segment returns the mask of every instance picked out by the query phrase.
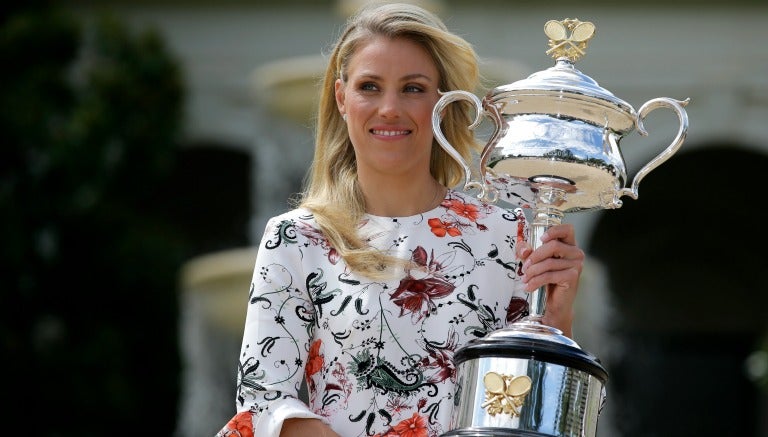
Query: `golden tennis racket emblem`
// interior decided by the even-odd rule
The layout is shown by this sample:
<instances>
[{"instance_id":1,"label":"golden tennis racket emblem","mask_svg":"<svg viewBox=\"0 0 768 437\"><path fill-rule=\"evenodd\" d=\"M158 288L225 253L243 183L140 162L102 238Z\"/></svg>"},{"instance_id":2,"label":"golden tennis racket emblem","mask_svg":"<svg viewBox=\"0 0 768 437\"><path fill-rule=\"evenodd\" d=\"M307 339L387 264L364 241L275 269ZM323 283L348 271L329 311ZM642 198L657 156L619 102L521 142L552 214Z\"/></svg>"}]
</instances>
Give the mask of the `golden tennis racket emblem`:
<instances>
[{"instance_id":1,"label":"golden tennis racket emblem","mask_svg":"<svg viewBox=\"0 0 768 437\"><path fill-rule=\"evenodd\" d=\"M481 405L491 417L500 414L505 414L515 417L520 416L520 410L528 393L530 392L532 385L531 379L525 375L519 376L505 375L494 372L487 372L483 378L485 389L486 400Z\"/></svg>"},{"instance_id":2,"label":"golden tennis racket emblem","mask_svg":"<svg viewBox=\"0 0 768 437\"><path fill-rule=\"evenodd\" d=\"M546 35L550 38L549 43L549 49L546 53L556 59L565 57L575 62L585 55L585 51L589 40L594 36L596 29L594 24L590 22L583 22L576 19L571 19L567 18L560 21L554 20L550 20L545 23L544 30Z\"/></svg>"}]
</instances>

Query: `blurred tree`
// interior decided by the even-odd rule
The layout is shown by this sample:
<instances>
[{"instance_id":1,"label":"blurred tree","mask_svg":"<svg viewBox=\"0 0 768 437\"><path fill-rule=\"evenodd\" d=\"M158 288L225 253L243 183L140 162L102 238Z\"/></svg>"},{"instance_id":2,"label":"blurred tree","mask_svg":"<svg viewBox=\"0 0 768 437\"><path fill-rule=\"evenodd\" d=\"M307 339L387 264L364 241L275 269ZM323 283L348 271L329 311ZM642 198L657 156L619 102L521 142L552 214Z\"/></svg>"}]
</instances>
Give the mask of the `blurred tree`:
<instances>
[{"instance_id":1,"label":"blurred tree","mask_svg":"<svg viewBox=\"0 0 768 437\"><path fill-rule=\"evenodd\" d=\"M11 436L17 430L45 436L134 435L140 434L171 435L175 427L180 365L177 336L177 272L189 248L185 234L173 222L164 190L174 170L184 95L180 66L152 29L135 36L115 18L103 17L88 27L59 10L39 4L35 7L4 9L0 26L0 134L0 305L0 352L4 369L2 425Z\"/></svg>"}]
</instances>

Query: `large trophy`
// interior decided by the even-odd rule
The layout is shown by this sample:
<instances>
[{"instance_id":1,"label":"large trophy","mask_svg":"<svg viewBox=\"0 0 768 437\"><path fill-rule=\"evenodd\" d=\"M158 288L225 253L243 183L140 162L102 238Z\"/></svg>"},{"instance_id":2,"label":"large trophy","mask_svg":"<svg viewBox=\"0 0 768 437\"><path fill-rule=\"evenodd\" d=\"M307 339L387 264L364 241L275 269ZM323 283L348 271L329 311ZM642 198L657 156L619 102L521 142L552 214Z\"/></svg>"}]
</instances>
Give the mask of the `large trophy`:
<instances>
[{"instance_id":1,"label":"large trophy","mask_svg":"<svg viewBox=\"0 0 768 437\"><path fill-rule=\"evenodd\" d=\"M577 19L549 20L543 28L550 41L548 53L556 60L554 66L516 82L494 88L481 100L472 93L460 90L445 92L434 108L432 123L435 136L440 145L464 167L466 189L477 189L479 198L491 202L500 200L529 208L532 213L529 239L535 250L541 245L540 238L548 228L561 223L565 212L620 208L623 195L637 200L639 183L644 176L671 157L683 143L688 129L688 120L684 107L688 102L663 97L649 100L637 111L575 68L574 63L584 55L589 40L595 35L595 25ZM471 340L454 354L458 382L450 428L443 436L485 437L496 436L595 436L599 414L605 401L607 373L600 361L558 330L540 323L546 304L546 291L544 287L531 294L527 316L482 338ZM626 187L627 173L619 143L622 137L636 128L641 135L648 135L642 123L648 113L659 108L673 109L679 120L679 130L671 143L637 172L630 186ZM469 129L476 129L486 117L491 119L495 128L478 159L476 172L447 141L441 130L441 115L448 104L464 100L474 105L476 118Z\"/></svg>"}]
</instances>

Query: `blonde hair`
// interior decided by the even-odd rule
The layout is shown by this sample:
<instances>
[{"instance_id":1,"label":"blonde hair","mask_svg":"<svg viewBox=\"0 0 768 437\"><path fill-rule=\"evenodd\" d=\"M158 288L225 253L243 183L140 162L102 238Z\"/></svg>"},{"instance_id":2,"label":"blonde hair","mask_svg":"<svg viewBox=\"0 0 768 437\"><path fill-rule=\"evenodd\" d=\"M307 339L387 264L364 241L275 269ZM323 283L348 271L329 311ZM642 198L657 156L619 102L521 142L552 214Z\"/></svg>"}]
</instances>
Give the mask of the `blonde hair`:
<instances>
[{"instance_id":1,"label":"blonde hair","mask_svg":"<svg viewBox=\"0 0 768 437\"><path fill-rule=\"evenodd\" d=\"M356 50L374 37L405 38L420 44L431 55L438 70L440 91L461 90L473 91L478 87L479 77L477 56L472 46L462 38L450 32L442 21L433 14L415 5L388 3L366 6L349 18L346 25L332 50L327 68L323 78L316 123L314 159L309 172L306 186L298 203L313 213L321 231L352 271L375 278L384 276L386 268L402 262L369 246L358 232L360 221L365 213L365 202L358 182L355 155L345 123L340 114L335 99L334 84L337 79L346 79L348 65ZM442 130L447 140L469 163L472 159L472 149L478 147L472 132L468 129L474 109L462 104L452 104L447 108L442 120ZM443 185L452 187L463 181L463 167L447 154L437 142L433 140L430 168L433 177Z\"/></svg>"}]
</instances>

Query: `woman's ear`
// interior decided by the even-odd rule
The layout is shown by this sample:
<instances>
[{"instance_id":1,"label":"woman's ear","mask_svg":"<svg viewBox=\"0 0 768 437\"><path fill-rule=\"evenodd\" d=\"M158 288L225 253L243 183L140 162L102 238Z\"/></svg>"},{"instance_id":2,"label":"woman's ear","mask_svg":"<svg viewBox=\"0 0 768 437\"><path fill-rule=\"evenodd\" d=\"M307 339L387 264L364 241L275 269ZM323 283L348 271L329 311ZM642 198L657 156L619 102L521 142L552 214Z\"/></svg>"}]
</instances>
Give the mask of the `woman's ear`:
<instances>
[{"instance_id":1,"label":"woman's ear","mask_svg":"<svg viewBox=\"0 0 768 437\"><path fill-rule=\"evenodd\" d=\"M344 87L343 83L341 79L337 79L335 82L335 97L338 108L341 114L345 114L345 109L344 102L345 98Z\"/></svg>"}]
</instances>

